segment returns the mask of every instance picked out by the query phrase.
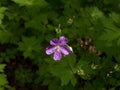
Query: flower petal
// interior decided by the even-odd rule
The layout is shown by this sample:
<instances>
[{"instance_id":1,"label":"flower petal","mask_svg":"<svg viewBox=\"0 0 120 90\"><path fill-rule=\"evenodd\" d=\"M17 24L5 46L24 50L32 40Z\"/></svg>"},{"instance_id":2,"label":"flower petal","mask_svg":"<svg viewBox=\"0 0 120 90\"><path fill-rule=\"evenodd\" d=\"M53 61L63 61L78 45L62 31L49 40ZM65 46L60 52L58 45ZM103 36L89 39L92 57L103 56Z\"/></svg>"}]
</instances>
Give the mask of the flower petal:
<instances>
[{"instance_id":1,"label":"flower petal","mask_svg":"<svg viewBox=\"0 0 120 90\"><path fill-rule=\"evenodd\" d=\"M61 54L67 55L71 53L72 52L70 47L66 45L62 46L60 46L60 51L63 53Z\"/></svg>"},{"instance_id":2,"label":"flower petal","mask_svg":"<svg viewBox=\"0 0 120 90\"><path fill-rule=\"evenodd\" d=\"M56 60L61 60L62 57L61 52L56 50L54 54L54 55L53 59Z\"/></svg>"},{"instance_id":3,"label":"flower petal","mask_svg":"<svg viewBox=\"0 0 120 90\"><path fill-rule=\"evenodd\" d=\"M73 52L73 51L72 47L71 47L67 45L70 49L71 52Z\"/></svg>"},{"instance_id":4,"label":"flower petal","mask_svg":"<svg viewBox=\"0 0 120 90\"><path fill-rule=\"evenodd\" d=\"M55 50L55 46L50 46L46 48L46 54L48 55L52 54Z\"/></svg>"},{"instance_id":5,"label":"flower petal","mask_svg":"<svg viewBox=\"0 0 120 90\"><path fill-rule=\"evenodd\" d=\"M59 38L60 44L61 45L65 45L68 41L66 37L62 36Z\"/></svg>"},{"instance_id":6,"label":"flower petal","mask_svg":"<svg viewBox=\"0 0 120 90\"><path fill-rule=\"evenodd\" d=\"M55 38L51 40L50 41L50 45L57 45L59 42L60 41L56 38Z\"/></svg>"}]
</instances>

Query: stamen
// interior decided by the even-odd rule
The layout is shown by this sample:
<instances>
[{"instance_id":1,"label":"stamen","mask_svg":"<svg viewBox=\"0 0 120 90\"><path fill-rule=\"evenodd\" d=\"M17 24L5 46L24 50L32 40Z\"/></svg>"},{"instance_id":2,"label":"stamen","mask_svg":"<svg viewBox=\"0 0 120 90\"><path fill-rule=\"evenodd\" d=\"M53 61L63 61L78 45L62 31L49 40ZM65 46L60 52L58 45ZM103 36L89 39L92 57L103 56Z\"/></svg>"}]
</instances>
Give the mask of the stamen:
<instances>
[{"instance_id":1,"label":"stamen","mask_svg":"<svg viewBox=\"0 0 120 90\"><path fill-rule=\"evenodd\" d=\"M58 50L59 52L60 47L58 44L56 47L57 52Z\"/></svg>"}]
</instances>

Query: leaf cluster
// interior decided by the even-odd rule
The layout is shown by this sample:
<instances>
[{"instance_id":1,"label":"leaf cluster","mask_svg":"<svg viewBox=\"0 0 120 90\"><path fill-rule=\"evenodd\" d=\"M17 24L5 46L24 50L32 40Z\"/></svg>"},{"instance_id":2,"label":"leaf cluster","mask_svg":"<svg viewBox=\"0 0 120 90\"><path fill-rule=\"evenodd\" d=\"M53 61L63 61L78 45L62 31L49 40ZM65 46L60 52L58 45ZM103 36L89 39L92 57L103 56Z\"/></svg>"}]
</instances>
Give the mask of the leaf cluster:
<instances>
[{"instance_id":1,"label":"leaf cluster","mask_svg":"<svg viewBox=\"0 0 120 90\"><path fill-rule=\"evenodd\" d=\"M108 89L114 90L120 86L119 74L120 75L120 42L120 9L119 0L67 0L69 1L63 0L32 0L0 0L0 62L3 63L11 63L12 60L16 61L16 58L21 58L28 59L34 63L38 68L36 72L27 70L23 68L20 68L15 71L15 79L19 81L25 86L26 83L32 83L35 90L39 90L36 85L46 86L50 90L80 90L78 89L85 90L89 89L94 90L104 90ZM69 42L69 45L73 47L73 53L68 56L63 56L62 60L57 62L53 60L53 55L49 56L46 55L45 52L46 47L49 46L49 41L54 38L58 37L56 32L57 28L61 30L61 35L66 36ZM7 84L6 76L3 72L4 65L0 64L1 65L0 80L2 86ZM82 47L80 40L85 38L91 38L91 44ZM97 51L101 52L98 56ZM35 73L36 77L33 76L33 73ZM30 79L34 77L34 81ZM88 42L82 42L86 44Z\"/></svg>"}]
</instances>

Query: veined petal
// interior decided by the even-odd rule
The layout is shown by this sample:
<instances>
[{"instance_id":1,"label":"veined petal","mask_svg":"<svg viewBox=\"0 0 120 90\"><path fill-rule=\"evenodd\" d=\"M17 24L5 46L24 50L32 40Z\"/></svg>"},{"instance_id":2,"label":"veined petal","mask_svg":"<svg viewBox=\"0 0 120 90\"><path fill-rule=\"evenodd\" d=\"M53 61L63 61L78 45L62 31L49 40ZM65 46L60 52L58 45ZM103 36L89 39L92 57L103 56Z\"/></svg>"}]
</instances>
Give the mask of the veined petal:
<instances>
[{"instance_id":1,"label":"veined petal","mask_svg":"<svg viewBox=\"0 0 120 90\"><path fill-rule=\"evenodd\" d=\"M62 46L60 46L60 51L63 53L61 54L67 55L71 53L72 52L70 47L66 45Z\"/></svg>"},{"instance_id":2,"label":"veined petal","mask_svg":"<svg viewBox=\"0 0 120 90\"><path fill-rule=\"evenodd\" d=\"M46 54L48 55L52 54L55 50L55 46L50 46L46 48Z\"/></svg>"},{"instance_id":3,"label":"veined petal","mask_svg":"<svg viewBox=\"0 0 120 90\"><path fill-rule=\"evenodd\" d=\"M59 38L60 44L61 45L65 45L68 41L66 37L62 36Z\"/></svg>"},{"instance_id":4,"label":"veined petal","mask_svg":"<svg viewBox=\"0 0 120 90\"><path fill-rule=\"evenodd\" d=\"M56 38L55 38L51 40L50 41L50 45L57 45L59 42L60 41Z\"/></svg>"},{"instance_id":5,"label":"veined petal","mask_svg":"<svg viewBox=\"0 0 120 90\"><path fill-rule=\"evenodd\" d=\"M56 50L54 53L54 55L53 59L56 60L61 60L62 57L61 52Z\"/></svg>"}]
</instances>

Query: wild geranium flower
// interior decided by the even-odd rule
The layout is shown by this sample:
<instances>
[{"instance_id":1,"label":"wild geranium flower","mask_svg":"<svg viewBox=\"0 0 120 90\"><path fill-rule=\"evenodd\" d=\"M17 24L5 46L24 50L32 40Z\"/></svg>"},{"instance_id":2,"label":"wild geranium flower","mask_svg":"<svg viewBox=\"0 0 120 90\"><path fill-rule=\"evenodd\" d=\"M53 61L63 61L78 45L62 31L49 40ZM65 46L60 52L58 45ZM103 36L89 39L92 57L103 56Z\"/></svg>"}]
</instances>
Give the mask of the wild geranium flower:
<instances>
[{"instance_id":1,"label":"wild geranium flower","mask_svg":"<svg viewBox=\"0 0 120 90\"><path fill-rule=\"evenodd\" d=\"M55 38L51 40L50 41L50 46L46 48L46 54L49 55L54 53L53 59L56 60L61 60L62 56L62 53L64 55L68 55L72 52L72 48L71 47L67 45L68 41L66 37L62 36L58 39L59 38Z\"/></svg>"}]
</instances>

